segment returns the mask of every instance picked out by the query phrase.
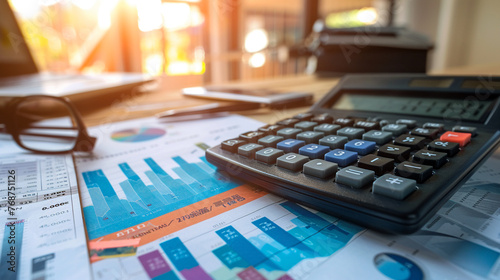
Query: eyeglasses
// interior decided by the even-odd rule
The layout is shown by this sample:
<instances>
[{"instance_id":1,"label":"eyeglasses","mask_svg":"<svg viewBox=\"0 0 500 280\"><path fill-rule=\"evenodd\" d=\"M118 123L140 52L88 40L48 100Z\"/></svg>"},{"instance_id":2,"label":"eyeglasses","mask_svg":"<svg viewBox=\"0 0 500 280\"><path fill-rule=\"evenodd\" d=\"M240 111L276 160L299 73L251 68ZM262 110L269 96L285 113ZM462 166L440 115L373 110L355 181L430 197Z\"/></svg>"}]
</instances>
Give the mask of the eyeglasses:
<instances>
[{"instance_id":1,"label":"eyeglasses","mask_svg":"<svg viewBox=\"0 0 500 280\"><path fill-rule=\"evenodd\" d=\"M15 142L21 147L27 150L39 153L52 154L64 153L73 151L80 152L91 152L97 138L89 136L86 128L79 113L67 98L63 98L43 95L33 95L13 99L8 102L4 109L0 110L0 132L2 131L1 124L3 123L3 132L11 134Z\"/></svg>"}]
</instances>

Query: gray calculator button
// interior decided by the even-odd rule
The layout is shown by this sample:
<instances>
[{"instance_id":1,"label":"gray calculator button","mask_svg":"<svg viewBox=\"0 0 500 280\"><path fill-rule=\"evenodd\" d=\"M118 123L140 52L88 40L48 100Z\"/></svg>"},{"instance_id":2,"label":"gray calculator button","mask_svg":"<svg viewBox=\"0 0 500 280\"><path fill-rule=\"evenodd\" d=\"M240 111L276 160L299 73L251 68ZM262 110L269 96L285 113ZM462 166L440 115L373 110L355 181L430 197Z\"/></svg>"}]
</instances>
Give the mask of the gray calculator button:
<instances>
[{"instance_id":1,"label":"gray calculator button","mask_svg":"<svg viewBox=\"0 0 500 280\"><path fill-rule=\"evenodd\" d=\"M334 134L338 131L337 130L341 128L341 126L340 125L324 123L315 127L314 126L314 131L322 132L326 134L324 135L329 135Z\"/></svg>"},{"instance_id":2,"label":"gray calculator button","mask_svg":"<svg viewBox=\"0 0 500 280\"><path fill-rule=\"evenodd\" d=\"M248 144L246 144L239 147L238 148L238 154L251 158L253 158L256 152L257 151L265 147L263 146L258 144L252 143Z\"/></svg>"},{"instance_id":3,"label":"gray calculator button","mask_svg":"<svg viewBox=\"0 0 500 280\"><path fill-rule=\"evenodd\" d=\"M255 159L262 162L269 164L274 164L276 161L276 159L284 154L285 153L281 150L269 147L264 149L260 150L255 153Z\"/></svg>"},{"instance_id":4,"label":"gray calculator button","mask_svg":"<svg viewBox=\"0 0 500 280\"><path fill-rule=\"evenodd\" d=\"M288 153L277 158L277 165L280 167L288 169L292 171L300 171L305 163L309 161L309 157L294 153Z\"/></svg>"},{"instance_id":5,"label":"gray calculator button","mask_svg":"<svg viewBox=\"0 0 500 280\"><path fill-rule=\"evenodd\" d=\"M372 189L372 193L383 195L395 199L402 200L411 193L416 190L416 181L411 179L404 178L390 174L385 174L377 179L373 184Z\"/></svg>"},{"instance_id":6,"label":"gray calculator button","mask_svg":"<svg viewBox=\"0 0 500 280\"><path fill-rule=\"evenodd\" d=\"M281 136L269 135L268 136L258 139L258 143L266 147L276 147L276 143L281 142L285 138Z\"/></svg>"},{"instance_id":7,"label":"gray calculator button","mask_svg":"<svg viewBox=\"0 0 500 280\"><path fill-rule=\"evenodd\" d=\"M348 142L348 138L344 136L339 136L329 135L331 136L327 136L319 140L319 144L322 145L327 146L331 149L343 148L346 143Z\"/></svg>"},{"instance_id":8,"label":"gray calculator button","mask_svg":"<svg viewBox=\"0 0 500 280\"><path fill-rule=\"evenodd\" d=\"M302 130L303 131L308 131L313 130L314 127L318 125L318 123L314 122L306 121L302 121L300 122L295 124L294 127Z\"/></svg>"},{"instance_id":9,"label":"gray calculator button","mask_svg":"<svg viewBox=\"0 0 500 280\"><path fill-rule=\"evenodd\" d=\"M277 135L280 136L284 137L286 139L291 138L295 138L298 133L302 132L302 130L297 128L285 128L278 131L277 130Z\"/></svg>"},{"instance_id":10,"label":"gray calculator button","mask_svg":"<svg viewBox=\"0 0 500 280\"><path fill-rule=\"evenodd\" d=\"M362 139L364 140L376 142L376 144L381 145L385 144L391 140L392 140L392 136L393 136L391 132L374 130L372 130L368 132L364 134L363 133Z\"/></svg>"},{"instance_id":11,"label":"gray calculator button","mask_svg":"<svg viewBox=\"0 0 500 280\"><path fill-rule=\"evenodd\" d=\"M299 140L303 140L306 144L317 143L318 143L319 139L323 138L325 134L322 132L310 131L306 131L298 134L297 134L296 138Z\"/></svg>"},{"instance_id":12,"label":"gray calculator button","mask_svg":"<svg viewBox=\"0 0 500 280\"><path fill-rule=\"evenodd\" d=\"M407 126L403 124L389 124L387 125L382 127L382 131L392 132L393 136L398 136L406 132L407 130Z\"/></svg>"},{"instance_id":13,"label":"gray calculator button","mask_svg":"<svg viewBox=\"0 0 500 280\"><path fill-rule=\"evenodd\" d=\"M341 129L340 128L337 132L337 135L344 136L348 137L349 140L358 139L360 139L365 132L365 130L361 128L346 127Z\"/></svg>"},{"instance_id":14,"label":"gray calculator button","mask_svg":"<svg viewBox=\"0 0 500 280\"><path fill-rule=\"evenodd\" d=\"M323 179L325 179L332 176L336 173L338 169L338 164L319 159L314 159L304 164L303 169L304 174L316 177Z\"/></svg>"},{"instance_id":15,"label":"gray calculator button","mask_svg":"<svg viewBox=\"0 0 500 280\"><path fill-rule=\"evenodd\" d=\"M360 188L368 184L373 181L375 172L370 170L350 166L342 169L336 174L336 182L342 184L352 187L356 188Z\"/></svg>"}]
</instances>

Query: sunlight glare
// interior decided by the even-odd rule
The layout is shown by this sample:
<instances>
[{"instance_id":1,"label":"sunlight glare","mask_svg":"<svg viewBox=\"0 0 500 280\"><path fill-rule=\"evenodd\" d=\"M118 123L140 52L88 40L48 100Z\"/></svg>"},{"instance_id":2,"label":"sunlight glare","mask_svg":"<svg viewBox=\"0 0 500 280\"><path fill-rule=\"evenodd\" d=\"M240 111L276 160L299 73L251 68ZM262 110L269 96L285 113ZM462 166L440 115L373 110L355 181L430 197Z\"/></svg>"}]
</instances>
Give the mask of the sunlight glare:
<instances>
[{"instance_id":1,"label":"sunlight glare","mask_svg":"<svg viewBox=\"0 0 500 280\"><path fill-rule=\"evenodd\" d=\"M245 36L244 49L248 52L256 52L260 51L264 49L268 46L269 42L268 36L267 32L263 29L255 29L251 31Z\"/></svg>"},{"instance_id":2,"label":"sunlight glare","mask_svg":"<svg viewBox=\"0 0 500 280\"><path fill-rule=\"evenodd\" d=\"M253 68L257 68L261 67L265 64L266 60L266 58L264 54L262 53L255 53L254 55L253 53L248 62L251 67Z\"/></svg>"},{"instance_id":3,"label":"sunlight glare","mask_svg":"<svg viewBox=\"0 0 500 280\"><path fill-rule=\"evenodd\" d=\"M139 20L139 28L142 32L146 32L156 30L161 28L163 24L163 21L161 13L162 9L162 4L161 0L142 0L142 1L136 1Z\"/></svg>"},{"instance_id":4,"label":"sunlight glare","mask_svg":"<svg viewBox=\"0 0 500 280\"><path fill-rule=\"evenodd\" d=\"M357 19L361 22L365 24L372 24L376 23L378 17L377 12L375 9L376 8L364 8L360 10L359 10L357 14Z\"/></svg>"}]
</instances>

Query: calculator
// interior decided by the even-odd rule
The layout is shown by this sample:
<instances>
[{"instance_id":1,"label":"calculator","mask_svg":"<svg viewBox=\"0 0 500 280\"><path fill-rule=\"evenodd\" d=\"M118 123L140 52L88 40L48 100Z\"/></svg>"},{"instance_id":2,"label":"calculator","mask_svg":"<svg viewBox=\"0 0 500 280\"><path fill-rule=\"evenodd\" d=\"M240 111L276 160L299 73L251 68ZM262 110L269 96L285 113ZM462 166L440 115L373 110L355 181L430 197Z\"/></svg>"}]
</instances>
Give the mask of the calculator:
<instances>
[{"instance_id":1,"label":"calculator","mask_svg":"<svg viewBox=\"0 0 500 280\"><path fill-rule=\"evenodd\" d=\"M267 189L271 192L304 205L366 227L385 232L408 234L419 230L500 143L500 77L460 76L430 76L423 74L361 74L344 76L336 86L306 112L224 140L218 145L207 150L206 155L207 160L231 175Z\"/></svg>"}]
</instances>

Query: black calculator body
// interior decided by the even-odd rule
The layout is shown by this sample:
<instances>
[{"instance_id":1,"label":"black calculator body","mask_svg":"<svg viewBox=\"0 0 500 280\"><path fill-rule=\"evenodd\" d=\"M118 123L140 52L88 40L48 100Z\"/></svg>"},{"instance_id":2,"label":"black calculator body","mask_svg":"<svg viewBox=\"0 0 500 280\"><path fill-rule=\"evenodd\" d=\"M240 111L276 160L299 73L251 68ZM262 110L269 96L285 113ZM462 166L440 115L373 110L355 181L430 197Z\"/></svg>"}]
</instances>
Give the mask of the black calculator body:
<instances>
[{"instance_id":1,"label":"black calculator body","mask_svg":"<svg viewBox=\"0 0 500 280\"><path fill-rule=\"evenodd\" d=\"M371 75L347 75L326 95L307 112L225 140L219 145L208 149L206 155L207 160L232 175L262 187L274 193L307 206L379 231L405 234L417 231L453 194L500 142L500 77L446 76L369 74Z\"/></svg>"}]
</instances>

